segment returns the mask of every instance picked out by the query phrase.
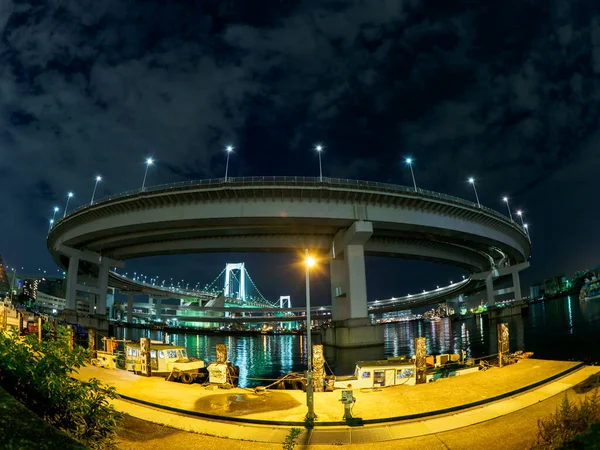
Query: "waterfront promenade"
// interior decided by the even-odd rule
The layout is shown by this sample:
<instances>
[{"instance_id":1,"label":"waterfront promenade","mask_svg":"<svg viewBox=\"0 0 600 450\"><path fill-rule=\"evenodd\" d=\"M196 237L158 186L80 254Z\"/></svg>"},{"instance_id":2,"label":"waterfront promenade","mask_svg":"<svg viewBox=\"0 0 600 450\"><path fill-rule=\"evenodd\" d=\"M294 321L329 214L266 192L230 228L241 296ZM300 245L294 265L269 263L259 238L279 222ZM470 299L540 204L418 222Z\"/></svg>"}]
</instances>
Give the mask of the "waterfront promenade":
<instances>
[{"instance_id":1,"label":"waterfront promenade","mask_svg":"<svg viewBox=\"0 0 600 450\"><path fill-rule=\"evenodd\" d=\"M575 362L551 361L528 359L513 365L416 386L401 386L372 391L354 391L357 402L353 410L354 417L380 422L358 427L349 427L341 419L343 412L339 391L315 394L315 410L318 416L317 425L311 430L304 430L298 441L311 445L364 443L412 439L472 426L522 410L562 393L600 371L600 366L582 366ZM265 394L254 394L254 389L207 389L199 385L189 385L167 382L159 378L145 378L125 372L86 367L80 371L80 379L96 377L116 388L123 398L115 401L116 408L137 418L183 430L231 439L240 439L274 444L283 442L293 422L302 422L306 410L304 393L300 391L271 391ZM338 422L332 426L320 426L318 422ZM207 414L219 417L198 417L193 414ZM456 408L452 413L442 411L449 408ZM486 402L474 407L468 404ZM250 421L265 421L261 425ZM167 406L171 410L166 410L158 405ZM406 417L415 414L422 417Z\"/></svg>"}]
</instances>

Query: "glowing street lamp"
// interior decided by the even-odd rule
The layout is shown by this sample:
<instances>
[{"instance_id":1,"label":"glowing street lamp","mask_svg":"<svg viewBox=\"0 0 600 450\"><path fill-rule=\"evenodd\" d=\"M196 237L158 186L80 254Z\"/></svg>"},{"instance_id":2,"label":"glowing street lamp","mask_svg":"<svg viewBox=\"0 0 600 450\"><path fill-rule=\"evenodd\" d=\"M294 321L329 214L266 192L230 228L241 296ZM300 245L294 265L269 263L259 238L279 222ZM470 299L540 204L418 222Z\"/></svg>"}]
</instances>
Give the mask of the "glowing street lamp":
<instances>
[{"instance_id":1,"label":"glowing street lamp","mask_svg":"<svg viewBox=\"0 0 600 450\"><path fill-rule=\"evenodd\" d=\"M508 209L510 220L513 221L513 219L509 203L509 200L507 196L503 197L503 200L506 204Z\"/></svg>"},{"instance_id":2,"label":"glowing street lamp","mask_svg":"<svg viewBox=\"0 0 600 450\"><path fill-rule=\"evenodd\" d=\"M228 178L228 168L230 155L234 148L233 146L229 145L226 148L227 155L226 164L225 176L224 181L227 182Z\"/></svg>"},{"instance_id":3,"label":"glowing street lamp","mask_svg":"<svg viewBox=\"0 0 600 450\"><path fill-rule=\"evenodd\" d=\"M409 166L411 174L415 192L417 192L417 187L413 170L413 166L412 165L413 161L410 157L405 160L405 161L408 166Z\"/></svg>"},{"instance_id":4,"label":"glowing street lamp","mask_svg":"<svg viewBox=\"0 0 600 450\"><path fill-rule=\"evenodd\" d=\"M480 202L478 196L478 195L475 184L475 179L472 177L468 179L468 181L471 185L472 184L475 194L478 206L479 207L481 207Z\"/></svg>"},{"instance_id":5,"label":"glowing street lamp","mask_svg":"<svg viewBox=\"0 0 600 450\"><path fill-rule=\"evenodd\" d=\"M524 223L526 224L523 224L523 226L528 237L530 237L528 229L528 224Z\"/></svg>"},{"instance_id":6,"label":"glowing street lamp","mask_svg":"<svg viewBox=\"0 0 600 450\"><path fill-rule=\"evenodd\" d=\"M141 190L144 191L145 189L145 185L147 177L148 170L150 166L154 163L154 160L150 157L146 159L146 167L142 185Z\"/></svg>"},{"instance_id":7,"label":"glowing street lamp","mask_svg":"<svg viewBox=\"0 0 600 450\"><path fill-rule=\"evenodd\" d=\"M313 381L312 366L312 353L311 330L310 301L310 268L314 266L316 263L315 259L309 255L308 249L305 249L306 258L305 259L305 266L306 270L305 274L306 280L306 311L307 323L306 327L307 329L307 385L306 389L307 397L307 403L308 411L305 420L312 421L317 418L314 409Z\"/></svg>"},{"instance_id":8,"label":"glowing street lamp","mask_svg":"<svg viewBox=\"0 0 600 450\"><path fill-rule=\"evenodd\" d=\"M56 217L56 213L59 211L59 207L55 206L53 209L53 213L52 220L54 221Z\"/></svg>"},{"instance_id":9,"label":"glowing street lamp","mask_svg":"<svg viewBox=\"0 0 600 450\"><path fill-rule=\"evenodd\" d=\"M98 183L99 182L103 179L102 178L101 176L96 176L95 181L95 183L91 199L90 204L91 205L93 205L94 198Z\"/></svg>"},{"instance_id":10,"label":"glowing street lamp","mask_svg":"<svg viewBox=\"0 0 600 450\"><path fill-rule=\"evenodd\" d=\"M67 209L69 204L70 199L72 198L74 194L72 192L68 192L67 196L67 200L66 205L64 211L63 218L65 217L67 213Z\"/></svg>"},{"instance_id":11,"label":"glowing street lamp","mask_svg":"<svg viewBox=\"0 0 600 450\"><path fill-rule=\"evenodd\" d=\"M323 180L322 170L322 166L321 153L323 149L323 146L319 144L315 146L315 150L317 151L318 155L319 162L320 176L320 182L324 181Z\"/></svg>"},{"instance_id":12,"label":"glowing street lamp","mask_svg":"<svg viewBox=\"0 0 600 450\"><path fill-rule=\"evenodd\" d=\"M520 210L518 210L517 213L518 216L520 217L523 228L525 226L523 216L523 212Z\"/></svg>"},{"instance_id":13,"label":"glowing street lamp","mask_svg":"<svg viewBox=\"0 0 600 450\"><path fill-rule=\"evenodd\" d=\"M47 231L50 231L54 223L54 219L50 219L49 224L49 230Z\"/></svg>"}]
</instances>

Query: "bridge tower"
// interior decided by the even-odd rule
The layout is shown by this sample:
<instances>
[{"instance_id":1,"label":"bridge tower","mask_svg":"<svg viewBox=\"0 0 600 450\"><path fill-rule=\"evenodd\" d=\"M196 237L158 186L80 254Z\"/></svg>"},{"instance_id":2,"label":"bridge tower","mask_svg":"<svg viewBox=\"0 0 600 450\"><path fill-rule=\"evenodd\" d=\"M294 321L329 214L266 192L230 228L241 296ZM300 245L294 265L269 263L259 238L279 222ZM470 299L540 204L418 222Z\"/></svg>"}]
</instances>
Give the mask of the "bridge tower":
<instances>
[{"instance_id":1,"label":"bridge tower","mask_svg":"<svg viewBox=\"0 0 600 450\"><path fill-rule=\"evenodd\" d=\"M355 222L347 229L339 231L334 238L331 249L330 273L331 281L332 309L332 320L334 327L326 329L323 339L324 344L340 348L350 348L381 345L384 343L383 326L372 325L368 316L367 303L367 291L364 249L365 244L373 234L373 226L371 222L360 220Z\"/></svg>"},{"instance_id":2,"label":"bridge tower","mask_svg":"<svg viewBox=\"0 0 600 450\"><path fill-rule=\"evenodd\" d=\"M287 305L286 308L290 308L292 307L291 302L291 298L288 294L288 296L280 296L279 299L279 306L280 308L284 308L284 303L285 304Z\"/></svg>"},{"instance_id":3,"label":"bridge tower","mask_svg":"<svg viewBox=\"0 0 600 450\"><path fill-rule=\"evenodd\" d=\"M226 263L225 278L224 297L231 297L231 272L235 270L239 270L240 274L240 284L238 293L236 298L246 302L246 278L245 263Z\"/></svg>"}]
</instances>

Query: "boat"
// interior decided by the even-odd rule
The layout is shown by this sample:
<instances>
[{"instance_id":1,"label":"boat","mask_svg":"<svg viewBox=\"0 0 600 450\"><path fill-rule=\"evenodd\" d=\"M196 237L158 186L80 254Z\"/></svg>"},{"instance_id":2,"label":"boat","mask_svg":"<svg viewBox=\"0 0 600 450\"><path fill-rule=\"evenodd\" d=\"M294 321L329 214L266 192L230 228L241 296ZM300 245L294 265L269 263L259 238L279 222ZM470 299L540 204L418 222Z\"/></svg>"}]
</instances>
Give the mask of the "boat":
<instances>
[{"instance_id":1,"label":"boat","mask_svg":"<svg viewBox=\"0 0 600 450\"><path fill-rule=\"evenodd\" d=\"M600 280L594 276L590 279L585 278L585 283L581 288L579 296L580 300L590 300L600 298Z\"/></svg>"},{"instance_id":2,"label":"boat","mask_svg":"<svg viewBox=\"0 0 600 450\"><path fill-rule=\"evenodd\" d=\"M185 347L166 344L159 341L150 341L150 366L152 375L166 377L173 372L182 373L205 373L205 361L188 357ZM96 352L96 356L92 361L93 365L110 369L120 369L130 371L137 374L144 372L140 341L133 341L110 339L103 338L104 350Z\"/></svg>"},{"instance_id":3,"label":"boat","mask_svg":"<svg viewBox=\"0 0 600 450\"><path fill-rule=\"evenodd\" d=\"M416 366L414 358L397 357L384 360L366 361L360 361L356 363L354 374L350 376L337 376L334 385L334 389L349 389L376 388L403 385L416 385ZM426 382L433 382L439 379L463 375L479 371L480 367L466 360L464 352L462 355L455 354L427 355L426 360L427 367L426 376Z\"/></svg>"}]
</instances>

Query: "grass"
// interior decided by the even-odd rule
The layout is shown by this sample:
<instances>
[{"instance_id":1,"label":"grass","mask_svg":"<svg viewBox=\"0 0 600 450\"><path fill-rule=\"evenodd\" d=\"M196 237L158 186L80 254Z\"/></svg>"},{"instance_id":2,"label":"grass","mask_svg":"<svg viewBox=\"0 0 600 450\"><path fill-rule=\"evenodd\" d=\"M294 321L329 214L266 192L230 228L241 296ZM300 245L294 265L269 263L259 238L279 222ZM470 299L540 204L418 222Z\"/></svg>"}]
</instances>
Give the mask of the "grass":
<instances>
[{"instance_id":1,"label":"grass","mask_svg":"<svg viewBox=\"0 0 600 450\"><path fill-rule=\"evenodd\" d=\"M4 390L0 387L0 446L4 449L10 450L25 449L55 450L82 450L86 448L62 432L49 425L36 415L22 405Z\"/></svg>"}]
</instances>

